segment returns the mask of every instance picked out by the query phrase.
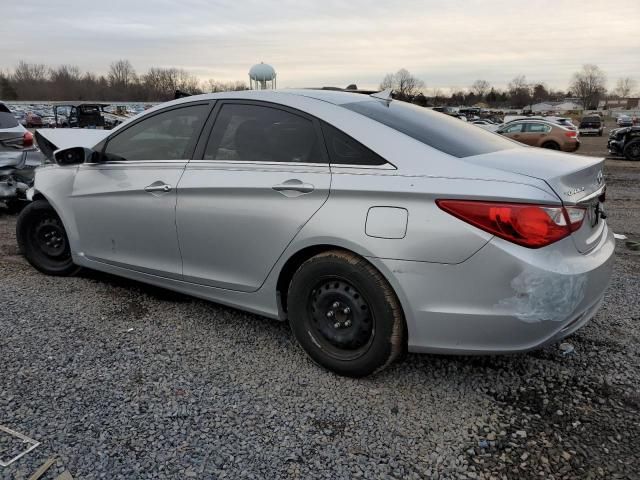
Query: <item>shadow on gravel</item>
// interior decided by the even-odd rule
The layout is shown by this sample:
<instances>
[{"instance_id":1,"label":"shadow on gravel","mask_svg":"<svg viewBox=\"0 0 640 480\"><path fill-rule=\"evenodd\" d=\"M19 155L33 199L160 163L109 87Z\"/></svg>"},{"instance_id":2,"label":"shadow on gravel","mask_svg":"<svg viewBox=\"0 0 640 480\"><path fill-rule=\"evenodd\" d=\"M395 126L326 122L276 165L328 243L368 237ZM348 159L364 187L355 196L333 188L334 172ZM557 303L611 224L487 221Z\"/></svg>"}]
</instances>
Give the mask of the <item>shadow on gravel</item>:
<instances>
[{"instance_id":1,"label":"shadow on gravel","mask_svg":"<svg viewBox=\"0 0 640 480\"><path fill-rule=\"evenodd\" d=\"M111 287L124 289L128 291L133 291L151 297L156 300L166 302L188 303L194 301L195 297L187 295L164 288L155 286L106 273L87 269L82 269L77 276L91 281L105 284Z\"/></svg>"}]
</instances>

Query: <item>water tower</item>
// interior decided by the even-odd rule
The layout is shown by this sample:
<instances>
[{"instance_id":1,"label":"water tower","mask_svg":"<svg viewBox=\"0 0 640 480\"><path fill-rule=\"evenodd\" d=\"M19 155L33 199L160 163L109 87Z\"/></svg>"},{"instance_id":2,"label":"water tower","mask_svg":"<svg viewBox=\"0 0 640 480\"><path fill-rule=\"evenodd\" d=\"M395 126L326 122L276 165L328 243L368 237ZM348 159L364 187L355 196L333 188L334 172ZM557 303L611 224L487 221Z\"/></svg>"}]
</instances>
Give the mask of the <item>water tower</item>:
<instances>
[{"instance_id":1,"label":"water tower","mask_svg":"<svg viewBox=\"0 0 640 480\"><path fill-rule=\"evenodd\" d=\"M268 64L260 63L252 66L249 72L250 84L250 88L255 90L274 89L276 88L276 72L274 68Z\"/></svg>"}]
</instances>

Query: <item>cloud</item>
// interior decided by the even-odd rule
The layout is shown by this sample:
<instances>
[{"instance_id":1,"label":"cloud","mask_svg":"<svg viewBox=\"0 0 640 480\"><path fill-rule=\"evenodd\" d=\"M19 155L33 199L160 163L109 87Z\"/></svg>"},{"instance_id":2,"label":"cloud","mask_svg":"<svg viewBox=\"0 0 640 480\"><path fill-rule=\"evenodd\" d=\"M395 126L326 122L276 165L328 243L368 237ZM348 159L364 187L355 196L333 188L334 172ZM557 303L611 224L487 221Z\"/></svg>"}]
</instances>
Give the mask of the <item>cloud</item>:
<instances>
[{"instance_id":1,"label":"cloud","mask_svg":"<svg viewBox=\"0 0 640 480\"><path fill-rule=\"evenodd\" d=\"M263 60L276 66L280 86L344 85L355 82L364 87L376 86L385 73L404 67L423 79L429 87L469 86L476 78L484 78L501 87L517 74L525 74L530 81L544 81L553 87L566 88L572 74L584 63L600 64L612 80L622 76L640 77L640 38L637 34L640 5L637 0L616 0L616 11L627 15L612 15L609 1L555 0L530 0L525 3L506 0L390 1L382 3L361 0L281 1L262 0L232 1L185 0L181 1L111 0L103 2L32 0L9 8L13 11L3 19L3 40L0 44L0 68L9 69L21 59L48 64L73 63L84 69L105 73L111 60L127 57L141 73L155 65L182 67L201 77L223 80L245 79L250 65Z\"/></svg>"}]
</instances>

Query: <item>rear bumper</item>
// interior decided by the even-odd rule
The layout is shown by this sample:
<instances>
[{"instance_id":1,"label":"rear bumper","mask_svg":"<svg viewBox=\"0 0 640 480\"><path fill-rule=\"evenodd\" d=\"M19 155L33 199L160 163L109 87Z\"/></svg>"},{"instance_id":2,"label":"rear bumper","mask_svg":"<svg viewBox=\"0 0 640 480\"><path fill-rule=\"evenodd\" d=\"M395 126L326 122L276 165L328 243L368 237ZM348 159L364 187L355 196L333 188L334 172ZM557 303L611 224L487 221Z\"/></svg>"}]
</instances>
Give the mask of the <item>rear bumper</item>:
<instances>
[{"instance_id":1,"label":"rear bumper","mask_svg":"<svg viewBox=\"0 0 640 480\"><path fill-rule=\"evenodd\" d=\"M581 135L590 134L601 134L603 130L602 128L580 128L579 130L579 134Z\"/></svg>"},{"instance_id":2,"label":"rear bumper","mask_svg":"<svg viewBox=\"0 0 640 480\"><path fill-rule=\"evenodd\" d=\"M569 152L574 152L578 150L580 146L580 141L578 140L577 139L575 143L566 143L561 147L562 151Z\"/></svg>"},{"instance_id":3,"label":"rear bumper","mask_svg":"<svg viewBox=\"0 0 640 480\"><path fill-rule=\"evenodd\" d=\"M567 238L549 247L537 250L526 249L497 238L493 239L471 258L461 264L450 265L392 260L371 259L388 275L403 305L409 334L409 350L417 352L469 354L518 352L534 349L558 340L572 333L586 323L594 316L602 302L612 271L615 242L612 232L607 229L599 245L585 256L578 252L571 238Z\"/></svg>"}]
</instances>

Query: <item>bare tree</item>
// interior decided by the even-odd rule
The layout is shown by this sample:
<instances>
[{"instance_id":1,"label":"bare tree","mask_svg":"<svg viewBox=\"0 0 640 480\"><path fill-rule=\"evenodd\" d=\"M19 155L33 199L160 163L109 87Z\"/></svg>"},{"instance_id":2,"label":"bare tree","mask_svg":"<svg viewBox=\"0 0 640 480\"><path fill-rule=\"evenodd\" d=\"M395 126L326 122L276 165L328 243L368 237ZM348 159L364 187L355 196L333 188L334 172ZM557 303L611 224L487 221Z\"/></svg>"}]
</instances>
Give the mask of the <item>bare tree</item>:
<instances>
[{"instance_id":1,"label":"bare tree","mask_svg":"<svg viewBox=\"0 0 640 480\"><path fill-rule=\"evenodd\" d=\"M489 82L485 80L476 80L471 87L471 91L478 97L483 98L488 94L491 89L491 86Z\"/></svg>"},{"instance_id":2,"label":"bare tree","mask_svg":"<svg viewBox=\"0 0 640 480\"><path fill-rule=\"evenodd\" d=\"M33 64L27 63L21 60L16 67L10 79L14 85L17 93L18 98L27 99L34 99L43 98L48 95L47 70L47 66L43 64Z\"/></svg>"},{"instance_id":3,"label":"bare tree","mask_svg":"<svg viewBox=\"0 0 640 480\"><path fill-rule=\"evenodd\" d=\"M55 100L64 100L66 95L78 88L81 77L81 73L79 67L72 65L61 65L57 67L49 69L50 87L50 99Z\"/></svg>"},{"instance_id":4,"label":"bare tree","mask_svg":"<svg viewBox=\"0 0 640 480\"><path fill-rule=\"evenodd\" d=\"M597 105L599 97L603 95L606 91L606 75L597 65L589 64L585 64L581 71L575 73L571 84L571 89L574 94L582 100L583 108L587 109Z\"/></svg>"},{"instance_id":5,"label":"bare tree","mask_svg":"<svg viewBox=\"0 0 640 480\"><path fill-rule=\"evenodd\" d=\"M627 98L636 90L637 86L637 82L633 79L629 77L619 78L616 84L615 93L622 98Z\"/></svg>"},{"instance_id":6,"label":"bare tree","mask_svg":"<svg viewBox=\"0 0 640 480\"><path fill-rule=\"evenodd\" d=\"M509 84L508 89L511 96L511 101L516 107L521 108L525 106L530 103L531 99L531 89L524 75L517 75Z\"/></svg>"},{"instance_id":7,"label":"bare tree","mask_svg":"<svg viewBox=\"0 0 640 480\"><path fill-rule=\"evenodd\" d=\"M396 73L395 78L397 88L397 92L401 98L410 99L426 86L423 81L414 76L407 70L403 68Z\"/></svg>"},{"instance_id":8,"label":"bare tree","mask_svg":"<svg viewBox=\"0 0 640 480\"><path fill-rule=\"evenodd\" d=\"M386 74L380 85L380 89L385 89L392 88L397 99L409 101L425 87L424 82L411 74L408 70L403 68L394 74Z\"/></svg>"},{"instance_id":9,"label":"bare tree","mask_svg":"<svg viewBox=\"0 0 640 480\"><path fill-rule=\"evenodd\" d=\"M435 106L439 106L444 100L444 96L441 89L436 87L434 87L431 91L431 96L433 105Z\"/></svg>"},{"instance_id":10,"label":"bare tree","mask_svg":"<svg viewBox=\"0 0 640 480\"><path fill-rule=\"evenodd\" d=\"M533 85L532 92L532 100L536 102L545 101L549 99L549 91L544 83L538 83Z\"/></svg>"},{"instance_id":11,"label":"bare tree","mask_svg":"<svg viewBox=\"0 0 640 480\"><path fill-rule=\"evenodd\" d=\"M121 59L111 63L108 74L108 78L110 86L115 89L124 90L128 89L133 84L137 81L136 73L131 63L127 60L123 60Z\"/></svg>"},{"instance_id":12,"label":"bare tree","mask_svg":"<svg viewBox=\"0 0 640 480\"><path fill-rule=\"evenodd\" d=\"M214 79L210 79L204 83L204 87L205 91L210 93L230 91L236 91L247 90L248 88L247 83L240 81L235 81L225 82L217 81Z\"/></svg>"},{"instance_id":13,"label":"bare tree","mask_svg":"<svg viewBox=\"0 0 640 480\"><path fill-rule=\"evenodd\" d=\"M382 81L380 85L380 90L384 90L395 87L395 76L393 73L389 73L387 74L386 74Z\"/></svg>"},{"instance_id":14,"label":"bare tree","mask_svg":"<svg viewBox=\"0 0 640 480\"><path fill-rule=\"evenodd\" d=\"M43 64L30 64L20 60L13 73L14 80L19 83L29 83L33 82L46 81L47 77L47 66Z\"/></svg>"}]
</instances>

